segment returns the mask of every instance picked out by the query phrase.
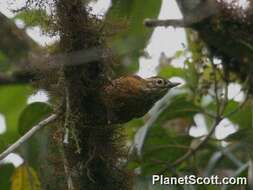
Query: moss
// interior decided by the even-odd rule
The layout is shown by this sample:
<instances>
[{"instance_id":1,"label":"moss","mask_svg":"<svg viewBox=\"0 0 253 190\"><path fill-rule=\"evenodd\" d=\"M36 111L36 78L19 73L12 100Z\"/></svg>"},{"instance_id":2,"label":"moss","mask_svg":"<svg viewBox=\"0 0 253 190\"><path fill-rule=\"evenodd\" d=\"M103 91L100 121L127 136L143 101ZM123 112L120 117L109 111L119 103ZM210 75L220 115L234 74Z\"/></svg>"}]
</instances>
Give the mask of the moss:
<instances>
[{"instance_id":1,"label":"moss","mask_svg":"<svg viewBox=\"0 0 253 190\"><path fill-rule=\"evenodd\" d=\"M218 58L222 60L222 65L227 69L232 72L237 74L242 81L245 81L253 72L253 24L252 20L253 14L250 12L244 12L235 8L230 8L225 4L220 3L221 11L217 14L210 17L198 23L193 25L193 28L198 31L200 37L206 44L210 51L210 56ZM253 86L253 80L251 78L250 83L251 89Z\"/></svg>"},{"instance_id":2,"label":"moss","mask_svg":"<svg viewBox=\"0 0 253 190\"><path fill-rule=\"evenodd\" d=\"M65 134L65 127L70 130L69 143L64 145L64 150L66 157L68 167L75 189L100 189L107 190L131 189L131 178L129 173L121 169L120 164L120 160L124 160L126 153L123 136L120 129L115 126L107 125L107 111L100 97L100 89L108 80L112 57L110 52L106 46L105 37L105 33L103 33L103 21L99 20L94 16L90 14L88 10L84 8L82 0L76 0L72 1L66 0L54 0L55 11L51 17L51 29L60 35L60 41L50 50L55 57L62 55L64 65L57 58L55 61L56 66L49 69L38 69L38 72L40 80L35 84L40 88L48 89L53 104L63 104L63 109L64 113L58 122L57 129ZM39 1L27 0L28 7L36 1L41 9L48 1ZM62 176L57 177L63 177L67 174L62 170ZM82 57L82 55L88 52L87 57ZM56 169L60 167L55 165ZM91 60L86 60L91 57ZM62 143L58 142L59 146Z\"/></svg>"}]
</instances>

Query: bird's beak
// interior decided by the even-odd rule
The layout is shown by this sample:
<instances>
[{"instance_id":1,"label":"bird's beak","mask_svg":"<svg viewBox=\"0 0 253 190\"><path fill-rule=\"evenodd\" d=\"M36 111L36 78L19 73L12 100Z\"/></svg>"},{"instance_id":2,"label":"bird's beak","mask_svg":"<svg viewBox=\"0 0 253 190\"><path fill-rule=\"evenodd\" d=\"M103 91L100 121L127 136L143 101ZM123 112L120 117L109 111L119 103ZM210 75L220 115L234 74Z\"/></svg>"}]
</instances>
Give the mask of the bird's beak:
<instances>
[{"instance_id":1,"label":"bird's beak","mask_svg":"<svg viewBox=\"0 0 253 190\"><path fill-rule=\"evenodd\" d=\"M168 84L169 89L170 88L172 88L177 86L181 84L182 83L174 82L175 83L171 82Z\"/></svg>"}]
</instances>

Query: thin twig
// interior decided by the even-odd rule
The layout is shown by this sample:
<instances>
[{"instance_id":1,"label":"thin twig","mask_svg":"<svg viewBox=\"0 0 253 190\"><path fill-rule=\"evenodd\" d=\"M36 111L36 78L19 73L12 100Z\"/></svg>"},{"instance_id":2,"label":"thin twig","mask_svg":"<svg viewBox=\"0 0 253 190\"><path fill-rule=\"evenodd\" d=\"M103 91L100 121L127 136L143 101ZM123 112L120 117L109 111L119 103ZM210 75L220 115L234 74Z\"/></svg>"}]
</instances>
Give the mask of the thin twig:
<instances>
[{"instance_id":1,"label":"thin twig","mask_svg":"<svg viewBox=\"0 0 253 190\"><path fill-rule=\"evenodd\" d=\"M223 118L222 116L224 112L225 108L227 104L227 99L228 94L227 89L228 84L226 83L224 102L222 102L223 103L223 107L221 108L221 102L219 98L218 95L219 95L218 88L218 83L216 73L217 69L213 62L212 61L212 65L214 73L214 88L216 100L217 108L217 112L215 117L215 121L207 135L204 138L194 149L189 149L183 156L176 160L173 164L173 166L175 166L181 163L193 155L204 145L206 144L206 143L211 137L215 131L216 128Z\"/></svg>"},{"instance_id":2,"label":"thin twig","mask_svg":"<svg viewBox=\"0 0 253 190\"><path fill-rule=\"evenodd\" d=\"M206 143L213 134L217 126L223 118L219 117L217 117L216 121L214 123L209 132L201 142L193 149L189 149L189 151L181 157L175 161L172 165L175 166L181 163L185 160L192 156L195 152L197 152L205 143L206 145Z\"/></svg>"},{"instance_id":3,"label":"thin twig","mask_svg":"<svg viewBox=\"0 0 253 190\"><path fill-rule=\"evenodd\" d=\"M66 144L70 143L69 142L69 128L70 114L70 110L69 95L68 88L65 88L65 101L66 107L65 116L64 127L65 131L63 143Z\"/></svg>"},{"instance_id":4,"label":"thin twig","mask_svg":"<svg viewBox=\"0 0 253 190\"><path fill-rule=\"evenodd\" d=\"M213 68L214 72L214 89L216 101L217 108L216 113L214 124L212 126L209 132L208 133L200 143L194 148L189 149L183 156L177 159L174 163L170 164L162 171L159 173L164 173L169 168L174 167L180 164L192 156L201 148L206 144L211 137L215 131L215 130L218 125L224 118L223 113L224 115L224 111L227 105L228 97L228 83L226 82L225 92L223 102L219 99L219 94L218 83L216 73L217 69L215 65L212 63Z\"/></svg>"},{"instance_id":5,"label":"thin twig","mask_svg":"<svg viewBox=\"0 0 253 190\"><path fill-rule=\"evenodd\" d=\"M26 84L30 82L34 79L35 75L26 71L17 71L19 72L15 72L11 75L7 75L0 73L0 85L4 85L19 84Z\"/></svg>"},{"instance_id":6,"label":"thin twig","mask_svg":"<svg viewBox=\"0 0 253 190\"><path fill-rule=\"evenodd\" d=\"M246 94L246 96L243 102L236 108L224 116L224 117L229 118L230 117L244 107L244 106L247 102L249 97L249 91L247 91Z\"/></svg>"},{"instance_id":7,"label":"thin twig","mask_svg":"<svg viewBox=\"0 0 253 190\"><path fill-rule=\"evenodd\" d=\"M69 135L66 135L67 132L70 132L68 131L69 127L71 131L71 135L72 135L76 145L77 151L76 149L76 153L80 154L81 153L81 149L80 147L78 138L76 134L75 128L69 126L70 124L71 111L69 97L69 92L67 88L65 88L66 97L65 102L66 100L66 106L65 119L64 124L65 132L65 137L69 137ZM68 144L68 139L64 138L64 143Z\"/></svg>"},{"instance_id":8,"label":"thin twig","mask_svg":"<svg viewBox=\"0 0 253 190\"><path fill-rule=\"evenodd\" d=\"M64 126L65 132L64 137L63 144L61 144L61 152L63 160L64 169L67 181L68 190L74 190L74 184L72 178L71 171L69 171L69 163L66 157L64 150L64 144L68 144L69 142L69 129L70 111L69 94L68 90L69 89L65 88L65 117Z\"/></svg>"},{"instance_id":9,"label":"thin twig","mask_svg":"<svg viewBox=\"0 0 253 190\"><path fill-rule=\"evenodd\" d=\"M66 160L66 156L65 154L63 145L61 143L60 152L61 154L63 159L63 163L64 169L66 176L67 183L68 189L69 190L73 190L75 189L74 186L71 174L71 171L69 171L69 166L67 158Z\"/></svg>"},{"instance_id":10,"label":"thin twig","mask_svg":"<svg viewBox=\"0 0 253 190\"><path fill-rule=\"evenodd\" d=\"M221 159L225 156L231 160L236 166L241 167L242 165L241 161L236 158L233 154L232 152L237 149L242 147L240 146L242 145L237 144L236 145L232 145L224 148L224 147L219 148L220 150L214 153L209 160L206 169L204 171L204 175L202 176L210 176L214 169Z\"/></svg>"},{"instance_id":11,"label":"thin twig","mask_svg":"<svg viewBox=\"0 0 253 190\"><path fill-rule=\"evenodd\" d=\"M217 126L223 118L219 117L217 117L216 120L211 128L211 130L209 132L199 144L194 148L190 148L183 156L179 158L173 163L172 164L168 162L167 162L166 166L167 165L165 169L158 173L162 174L172 167L174 167L180 164L195 154L201 147L207 143L207 142L211 137L215 131L215 130Z\"/></svg>"},{"instance_id":12,"label":"thin twig","mask_svg":"<svg viewBox=\"0 0 253 190\"><path fill-rule=\"evenodd\" d=\"M31 137L39 130L43 127L47 125L52 122L53 122L58 118L58 114L53 114L51 115L37 124L38 125L33 126L30 130L21 137L14 143L3 152L0 155L0 160L4 159L7 155L14 151L18 148Z\"/></svg>"},{"instance_id":13,"label":"thin twig","mask_svg":"<svg viewBox=\"0 0 253 190\"><path fill-rule=\"evenodd\" d=\"M192 27L190 26L194 23L188 22L184 21L186 20L178 19L169 19L165 20L149 19L145 19L144 21L144 25L147 27L170 27L168 26L177 27Z\"/></svg>"},{"instance_id":14,"label":"thin twig","mask_svg":"<svg viewBox=\"0 0 253 190\"><path fill-rule=\"evenodd\" d=\"M218 83L216 73L217 69L215 64L211 61L212 66L214 73L214 88L216 103L217 108L216 111L217 114L220 114L220 103L219 94L218 89L219 91L218 87Z\"/></svg>"},{"instance_id":15,"label":"thin twig","mask_svg":"<svg viewBox=\"0 0 253 190\"><path fill-rule=\"evenodd\" d=\"M221 101L220 111L219 109L219 114L223 114L228 103L228 87L230 79L230 74L226 67L224 67L224 78L225 86L224 99L222 103Z\"/></svg>"}]
</instances>

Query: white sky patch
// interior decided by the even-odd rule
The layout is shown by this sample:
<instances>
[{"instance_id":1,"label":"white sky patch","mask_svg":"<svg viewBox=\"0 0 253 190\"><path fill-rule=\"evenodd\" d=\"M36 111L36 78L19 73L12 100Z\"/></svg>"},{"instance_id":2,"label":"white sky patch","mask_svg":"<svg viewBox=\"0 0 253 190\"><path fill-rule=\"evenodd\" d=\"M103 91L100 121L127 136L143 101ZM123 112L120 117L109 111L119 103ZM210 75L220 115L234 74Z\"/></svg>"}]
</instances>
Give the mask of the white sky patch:
<instances>
[{"instance_id":1,"label":"white sky patch","mask_svg":"<svg viewBox=\"0 0 253 190\"><path fill-rule=\"evenodd\" d=\"M15 19L15 23L18 28L23 29L25 26L25 24L23 20L19 19Z\"/></svg>"},{"instance_id":2,"label":"white sky patch","mask_svg":"<svg viewBox=\"0 0 253 190\"><path fill-rule=\"evenodd\" d=\"M36 42L40 45L43 46L50 45L52 44L59 39L59 36L55 36L53 37L42 34L42 31L40 27L31 27L27 29L26 28L26 33ZM10 18L14 17L16 15L11 11L14 10L15 10L25 6L25 0L9 0L11 1L5 0L0 0L0 12L4 14L6 16ZM15 22L18 28L24 28L25 25L23 21L19 19L16 19ZM46 6L46 10L48 14L50 14L51 8L48 6Z\"/></svg>"},{"instance_id":3,"label":"white sky patch","mask_svg":"<svg viewBox=\"0 0 253 190\"><path fill-rule=\"evenodd\" d=\"M148 52L151 57L151 59L147 59L143 57L139 58L140 68L137 74L145 78L152 76L157 74L155 69L159 64L159 59L162 52L164 52L166 56L170 57L174 55L176 51L182 49L182 44L185 44L186 42L185 32L184 29L176 28L176 29L169 27L170 28L160 27L156 27L151 37L150 42L148 45L145 50ZM182 16L177 5L175 1L167 0L163 0L162 5L158 19L180 19L183 17Z\"/></svg>"},{"instance_id":4,"label":"white sky patch","mask_svg":"<svg viewBox=\"0 0 253 190\"><path fill-rule=\"evenodd\" d=\"M218 58L215 58L214 57L213 62L215 65L220 65L222 62L222 60Z\"/></svg>"},{"instance_id":5,"label":"white sky patch","mask_svg":"<svg viewBox=\"0 0 253 190\"><path fill-rule=\"evenodd\" d=\"M0 162L7 163L11 163L16 167L20 166L23 162L23 160L19 155L14 153L11 153Z\"/></svg>"},{"instance_id":6,"label":"white sky patch","mask_svg":"<svg viewBox=\"0 0 253 190\"><path fill-rule=\"evenodd\" d=\"M208 95L206 95L202 97L201 101L201 105L204 107L209 105L213 100L212 96Z\"/></svg>"},{"instance_id":7,"label":"white sky patch","mask_svg":"<svg viewBox=\"0 0 253 190\"><path fill-rule=\"evenodd\" d=\"M228 99L232 99L238 102L242 102L245 98L245 94L244 93L241 89L242 88L240 84L236 83L230 83L228 87Z\"/></svg>"},{"instance_id":8,"label":"white sky patch","mask_svg":"<svg viewBox=\"0 0 253 190\"><path fill-rule=\"evenodd\" d=\"M27 30L26 31L29 36L35 41L42 46L45 46L53 44L53 43L59 39L59 36L55 36L53 37L43 34L43 33L40 27L36 26L37 27L31 27L27 28Z\"/></svg>"},{"instance_id":9,"label":"white sky patch","mask_svg":"<svg viewBox=\"0 0 253 190\"><path fill-rule=\"evenodd\" d=\"M184 29L177 28L177 29L172 28L156 27L152 35L149 43L145 50L151 55L151 59L147 59L142 57L139 61L140 65L140 69L137 74L143 77L148 77L156 75L156 68L159 63L160 54L163 52L169 57L173 56L177 50L183 50L183 44L186 44L186 38ZM163 0L162 5L159 16L159 19L181 19L182 16L177 6L175 0ZM42 30L38 27L34 27L27 30L28 35L32 38L37 42L43 46L49 45L59 38L57 37L53 38L42 34ZM14 15L11 11L11 9L16 9L24 6L25 0L0 0L0 11L8 17L13 17ZM203 114L196 114L194 118L195 122L197 125L196 127L192 126L190 129L190 135L197 137L207 134L207 126ZM228 121L224 119L215 132L217 138L220 138L232 133L236 130L236 126L232 124L228 119ZM103 16L111 5L111 0L99 0L90 4L93 8L92 13L97 14ZM239 94L240 85L236 84L230 84L229 87L229 93L228 91L229 98L233 98L237 101L241 101L244 96ZM28 104L35 102L48 102L48 95L43 91L39 91L34 95L30 96L27 101ZM11 154L5 159L12 162L17 166L23 162L21 157L16 154ZM172 62L173 66L183 67L183 59L182 61L179 59ZM248 6L246 0L240 0L239 5L244 7ZM180 82L185 83L185 81L177 81L182 79L178 77L172 82ZM22 27L22 23L17 23L16 21L17 26ZM1 118L0 116L0 132L1 130ZM216 60L218 65L219 60Z\"/></svg>"},{"instance_id":10,"label":"white sky patch","mask_svg":"<svg viewBox=\"0 0 253 190\"><path fill-rule=\"evenodd\" d=\"M44 46L49 45L56 41L60 37L50 37L46 35L42 34L40 27L33 27L26 30L27 34L36 42L40 45ZM16 15L11 11L17 9L18 9L24 6L25 6L25 0L10 0L12 1L5 0L1 0L0 3L0 12L4 14L6 16L10 18L14 17ZM16 24L18 28L24 28L25 25L23 21L19 19L15 19L15 24ZM48 11L48 8L47 9Z\"/></svg>"},{"instance_id":11,"label":"white sky patch","mask_svg":"<svg viewBox=\"0 0 253 190\"><path fill-rule=\"evenodd\" d=\"M179 68L186 68L187 65L184 64L186 59L185 57L181 57L179 58L174 59L171 61L171 65L174 67Z\"/></svg>"},{"instance_id":12,"label":"white sky patch","mask_svg":"<svg viewBox=\"0 0 253 190\"><path fill-rule=\"evenodd\" d=\"M179 86L186 84L185 80L179 77L171 77L169 80L174 83L176 83L177 82L181 84Z\"/></svg>"},{"instance_id":13,"label":"white sky patch","mask_svg":"<svg viewBox=\"0 0 253 190\"><path fill-rule=\"evenodd\" d=\"M26 2L26 0L0 0L0 12L1 12L5 15L10 18L14 17L15 15L12 10L16 10L21 8L25 6ZM47 5L45 5L46 11L49 15L51 13L51 9L50 5L45 4ZM48 1L49 3L53 3L52 1Z\"/></svg>"},{"instance_id":14,"label":"white sky patch","mask_svg":"<svg viewBox=\"0 0 253 190\"><path fill-rule=\"evenodd\" d=\"M226 118L224 119L218 124L216 128L215 133L216 138L221 140L222 139L226 138L229 135L237 131L238 127L238 126L232 123L229 119Z\"/></svg>"},{"instance_id":15,"label":"white sky patch","mask_svg":"<svg viewBox=\"0 0 253 190\"><path fill-rule=\"evenodd\" d=\"M204 115L199 113L200 114L196 114L194 117L194 120L196 124L196 126L192 126L190 127L189 134L194 137L199 137L207 134L208 133L207 129L207 125L205 120Z\"/></svg>"},{"instance_id":16,"label":"white sky patch","mask_svg":"<svg viewBox=\"0 0 253 190\"><path fill-rule=\"evenodd\" d=\"M3 134L6 130L6 121L4 115L0 114L0 134Z\"/></svg>"},{"instance_id":17,"label":"white sky patch","mask_svg":"<svg viewBox=\"0 0 253 190\"><path fill-rule=\"evenodd\" d=\"M25 4L25 0L0 0L0 12L4 14L5 16L10 17L14 17L14 12L13 14L12 10L18 9L24 6Z\"/></svg>"},{"instance_id":18,"label":"white sky patch","mask_svg":"<svg viewBox=\"0 0 253 190\"><path fill-rule=\"evenodd\" d=\"M111 0L100 0L96 1L93 1L90 3L89 4L90 7L92 7L91 13L95 15L98 15L99 17L103 17L106 13L109 8L110 8L111 4Z\"/></svg>"},{"instance_id":19,"label":"white sky patch","mask_svg":"<svg viewBox=\"0 0 253 190\"><path fill-rule=\"evenodd\" d=\"M43 90L39 90L38 92L28 97L27 102L27 104L30 104L36 102L47 102L49 99L48 94Z\"/></svg>"}]
</instances>

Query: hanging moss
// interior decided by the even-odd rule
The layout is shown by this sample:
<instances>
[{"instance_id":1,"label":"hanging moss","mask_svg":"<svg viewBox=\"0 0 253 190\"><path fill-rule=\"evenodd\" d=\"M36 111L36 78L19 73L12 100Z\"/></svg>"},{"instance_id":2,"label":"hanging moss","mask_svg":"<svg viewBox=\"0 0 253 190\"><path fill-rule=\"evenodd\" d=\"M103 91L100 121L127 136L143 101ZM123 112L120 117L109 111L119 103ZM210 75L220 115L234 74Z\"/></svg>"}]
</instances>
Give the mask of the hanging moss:
<instances>
[{"instance_id":1,"label":"hanging moss","mask_svg":"<svg viewBox=\"0 0 253 190\"><path fill-rule=\"evenodd\" d=\"M83 189L96 190L100 189L107 190L131 189L131 178L129 173L123 170L120 166L120 160L124 160L126 156L126 152L124 144L124 138L119 128L112 125L107 125L107 112L100 96L100 90L103 85L109 81L109 72L111 65L111 54L105 44L105 33L103 33L103 21L99 20L86 9L82 0L53 0L54 11L51 17L51 31L60 35L60 40L51 51L53 56L62 55L62 60L56 61L56 65L49 69L38 69L39 76L40 80L35 84L40 88L44 88L48 90L53 104L60 104L64 112L58 123L58 129L60 136L56 142L61 146L66 127L69 131L69 143L64 145L64 154L66 157L65 170L63 167L55 166L61 171L62 175L56 177L71 179L75 189ZM28 7L35 3L42 9L48 1L39 1L27 0ZM87 57L82 57L86 52L90 52Z\"/></svg>"},{"instance_id":2,"label":"hanging moss","mask_svg":"<svg viewBox=\"0 0 253 190\"><path fill-rule=\"evenodd\" d=\"M253 72L253 19L252 8L247 11L234 7L228 7L228 5L220 2L220 13L213 16L197 24L193 27L199 32L200 36L206 43L209 48L212 55L221 59L224 67L229 70L234 72L244 81L249 78L249 77ZM253 87L253 79L250 79L250 86Z\"/></svg>"}]
</instances>

